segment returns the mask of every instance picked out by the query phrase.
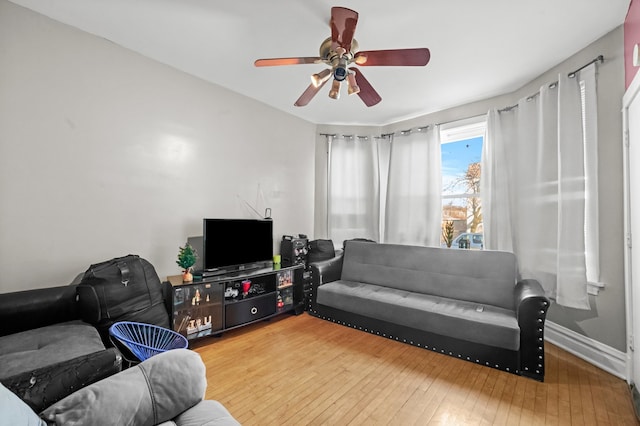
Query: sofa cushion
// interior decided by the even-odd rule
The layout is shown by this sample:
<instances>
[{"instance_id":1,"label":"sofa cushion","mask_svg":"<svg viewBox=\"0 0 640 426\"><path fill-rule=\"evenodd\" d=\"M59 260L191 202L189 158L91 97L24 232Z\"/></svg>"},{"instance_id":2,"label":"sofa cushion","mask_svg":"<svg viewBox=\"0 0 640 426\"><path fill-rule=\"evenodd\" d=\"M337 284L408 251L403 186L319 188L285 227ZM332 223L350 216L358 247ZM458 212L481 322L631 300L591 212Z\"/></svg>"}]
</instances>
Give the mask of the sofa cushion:
<instances>
[{"instance_id":1,"label":"sofa cushion","mask_svg":"<svg viewBox=\"0 0 640 426\"><path fill-rule=\"evenodd\" d=\"M517 259L512 253L493 251L460 250L388 244L378 244L350 241L345 248L341 279L347 281L361 282L413 292L501 307L507 309L514 310L514 289L517 277Z\"/></svg>"},{"instance_id":2,"label":"sofa cushion","mask_svg":"<svg viewBox=\"0 0 640 426\"><path fill-rule=\"evenodd\" d=\"M323 305L400 325L476 343L518 351L520 344L520 332L515 313L510 310L493 306L418 293L365 283L340 280L318 286L317 302Z\"/></svg>"},{"instance_id":3,"label":"sofa cushion","mask_svg":"<svg viewBox=\"0 0 640 426\"><path fill-rule=\"evenodd\" d=\"M104 350L105 347L96 329L90 325L78 320L38 328L0 337L0 379L72 359L81 356Z\"/></svg>"}]
</instances>

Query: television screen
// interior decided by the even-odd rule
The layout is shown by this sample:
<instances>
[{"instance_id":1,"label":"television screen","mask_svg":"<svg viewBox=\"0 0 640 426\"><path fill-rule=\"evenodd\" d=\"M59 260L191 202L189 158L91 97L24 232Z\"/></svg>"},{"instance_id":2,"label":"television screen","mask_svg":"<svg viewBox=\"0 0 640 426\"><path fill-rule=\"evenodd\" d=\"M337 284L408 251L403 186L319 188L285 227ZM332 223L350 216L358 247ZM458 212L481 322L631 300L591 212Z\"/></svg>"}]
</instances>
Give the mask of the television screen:
<instances>
[{"instance_id":1,"label":"television screen","mask_svg":"<svg viewBox=\"0 0 640 426\"><path fill-rule=\"evenodd\" d=\"M271 261L273 256L273 220L247 219L204 219L203 223L203 269L207 271L237 267L262 262Z\"/></svg>"}]
</instances>

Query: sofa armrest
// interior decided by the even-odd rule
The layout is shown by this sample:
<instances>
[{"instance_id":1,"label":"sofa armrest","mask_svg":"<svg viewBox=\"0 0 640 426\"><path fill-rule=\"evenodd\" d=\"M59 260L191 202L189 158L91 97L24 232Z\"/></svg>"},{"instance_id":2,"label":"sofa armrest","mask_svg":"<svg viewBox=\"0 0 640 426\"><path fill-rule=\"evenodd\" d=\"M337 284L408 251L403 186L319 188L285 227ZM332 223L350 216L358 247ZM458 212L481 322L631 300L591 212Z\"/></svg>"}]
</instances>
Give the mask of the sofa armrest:
<instances>
[{"instance_id":1,"label":"sofa armrest","mask_svg":"<svg viewBox=\"0 0 640 426\"><path fill-rule=\"evenodd\" d=\"M240 424L220 402L212 400L203 400L176 417L172 421L178 426L186 425L235 426L240 426Z\"/></svg>"},{"instance_id":2,"label":"sofa armrest","mask_svg":"<svg viewBox=\"0 0 640 426\"><path fill-rule=\"evenodd\" d=\"M310 309L315 309L317 292L318 287L326 283L339 280L341 276L343 261L343 255L342 253L332 258L318 262L314 262L309 264L311 271L311 288L309 296Z\"/></svg>"},{"instance_id":3,"label":"sofa armrest","mask_svg":"<svg viewBox=\"0 0 640 426\"><path fill-rule=\"evenodd\" d=\"M311 263L310 266L312 273L312 285L316 287L329 282L335 281L340 279L342 268L343 258L342 254L329 259L322 261Z\"/></svg>"},{"instance_id":4,"label":"sofa armrest","mask_svg":"<svg viewBox=\"0 0 640 426\"><path fill-rule=\"evenodd\" d=\"M45 326L78 319L76 299L76 285L64 286L29 290L0 294L0 336L2 336Z\"/></svg>"},{"instance_id":5,"label":"sofa armrest","mask_svg":"<svg viewBox=\"0 0 640 426\"><path fill-rule=\"evenodd\" d=\"M70 394L84 387L121 371L122 367L122 357L115 347L104 350L15 375L2 379L3 385L18 396L36 412L40 411Z\"/></svg>"},{"instance_id":6,"label":"sofa armrest","mask_svg":"<svg viewBox=\"0 0 640 426\"><path fill-rule=\"evenodd\" d=\"M538 281L533 279L526 279L517 283L515 290L515 305L517 318L520 331L520 369L522 375L533 378L540 381L544 380L545 367L544 358L544 325L548 308L550 303Z\"/></svg>"}]
</instances>

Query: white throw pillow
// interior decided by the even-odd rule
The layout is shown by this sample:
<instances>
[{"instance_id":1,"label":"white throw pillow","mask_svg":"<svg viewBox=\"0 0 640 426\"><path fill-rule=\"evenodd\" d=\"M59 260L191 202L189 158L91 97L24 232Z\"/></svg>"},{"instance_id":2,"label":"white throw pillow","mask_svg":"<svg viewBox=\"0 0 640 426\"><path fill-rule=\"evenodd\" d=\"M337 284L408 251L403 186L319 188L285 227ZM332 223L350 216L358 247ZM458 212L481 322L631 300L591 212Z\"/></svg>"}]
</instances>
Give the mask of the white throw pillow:
<instances>
[{"instance_id":1,"label":"white throw pillow","mask_svg":"<svg viewBox=\"0 0 640 426\"><path fill-rule=\"evenodd\" d=\"M31 426L46 426L45 422L23 401L16 395L5 387L0 382L0 426L14 426L18 425Z\"/></svg>"}]
</instances>

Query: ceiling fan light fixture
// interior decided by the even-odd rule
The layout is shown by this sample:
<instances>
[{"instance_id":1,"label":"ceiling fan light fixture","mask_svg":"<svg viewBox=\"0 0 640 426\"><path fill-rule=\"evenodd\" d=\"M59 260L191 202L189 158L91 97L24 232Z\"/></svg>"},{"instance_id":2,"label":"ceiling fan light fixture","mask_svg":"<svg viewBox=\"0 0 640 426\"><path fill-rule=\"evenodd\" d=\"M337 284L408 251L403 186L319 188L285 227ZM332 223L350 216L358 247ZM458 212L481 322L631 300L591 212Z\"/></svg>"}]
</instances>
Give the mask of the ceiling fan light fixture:
<instances>
[{"instance_id":1,"label":"ceiling fan light fixture","mask_svg":"<svg viewBox=\"0 0 640 426\"><path fill-rule=\"evenodd\" d=\"M334 79L340 81L345 80L348 74L347 65L348 65L347 58L341 57L332 63L334 68L333 71Z\"/></svg>"},{"instance_id":2,"label":"ceiling fan light fixture","mask_svg":"<svg viewBox=\"0 0 640 426\"><path fill-rule=\"evenodd\" d=\"M359 46L354 37L358 20L358 12L348 8L335 6L331 8L331 18L329 24L332 34L321 43L318 56L314 57L273 58L259 59L254 62L255 66L259 67L304 64L318 64L322 63L330 67L318 73L311 75L311 83L293 105L298 106L306 106L325 84L333 77L332 86L328 96L333 99L339 99L342 80L347 80L348 95L356 94L368 108L378 104L382 99L376 91L364 76L358 67L348 68L352 65L365 66L426 66L430 60L430 51L426 48L393 49L360 51Z\"/></svg>"},{"instance_id":3,"label":"ceiling fan light fixture","mask_svg":"<svg viewBox=\"0 0 640 426\"><path fill-rule=\"evenodd\" d=\"M363 65L367 62L367 58L368 59L366 54L360 54L355 56L354 61L357 65Z\"/></svg>"},{"instance_id":4,"label":"ceiling fan light fixture","mask_svg":"<svg viewBox=\"0 0 640 426\"><path fill-rule=\"evenodd\" d=\"M332 73L331 69L325 69L320 72L312 75L311 78L311 83L312 83L314 87L318 88L330 78Z\"/></svg>"},{"instance_id":5,"label":"ceiling fan light fixture","mask_svg":"<svg viewBox=\"0 0 640 426\"><path fill-rule=\"evenodd\" d=\"M346 77L347 76L347 72L346 67L339 66L337 67L336 67L333 74L334 74L334 79L339 81L343 81Z\"/></svg>"},{"instance_id":6,"label":"ceiling fan light fixture","mask_svg":"<svg viewBox=\"0 0 640 426\"><path fill-rule=\"evenodd\" d=\"M349 95L356 94L360 92L360 89L356 82L355 73L351 72L350 71L347 77L348 89L348 93Z\"/></svg>"},{"instance_id":7,"label":"ceiling fan light fixture","mask_svg":"<svg viewBox=\"0 0 640 426\"><path fill-rule=\"evenodd\" d=\"M329 93L329 97L336 100L339 99L340 93L341 82L337 80L334 80L330 91Z\"/></svg>"}]
</instances>

